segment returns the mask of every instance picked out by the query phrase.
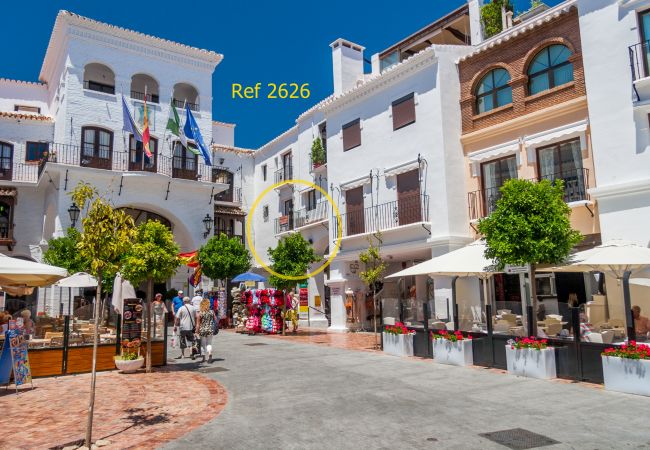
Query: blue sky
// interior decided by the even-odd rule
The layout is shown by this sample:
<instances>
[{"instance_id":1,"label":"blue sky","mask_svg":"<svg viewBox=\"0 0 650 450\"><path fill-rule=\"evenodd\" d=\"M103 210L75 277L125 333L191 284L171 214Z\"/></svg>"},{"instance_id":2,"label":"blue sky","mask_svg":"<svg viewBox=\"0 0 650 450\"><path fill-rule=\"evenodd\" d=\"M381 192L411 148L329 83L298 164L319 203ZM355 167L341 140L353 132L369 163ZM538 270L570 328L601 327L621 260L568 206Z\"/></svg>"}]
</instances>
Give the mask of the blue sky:
<instances>
[{"instance_id":1,"label":"blue sky","mask_svg":"<svg viewBox=\"0 0 650 450\"><path fill-rule=\"evenodd\" d=\"M213 119L236 123L236 145L255 149L291 126L300 113L332 92L331 51L328 45L340 36L365 46L367 58L463 4L466 0L410 0L405 3L393 2L334 0L311 2L288 0L281 2L241 1L203 1L185 2L161 0L156 2L115 0L108 2L93 0L36 0L38 1L6 2L3 6L4 19L0 32L3 60L12 63L3 65L0 77L36 81L57 11L64 9L102 21L198 47L214 50L224 55L224 60L216 69L213 79ZM307 100L231 99L231 83L253 84L258 83L309 83L312 95ZM530 0L514 0L516 11L529 8ZM547 4L556 5L560 0L550 0Z\"/></svg>"}]
</instances>

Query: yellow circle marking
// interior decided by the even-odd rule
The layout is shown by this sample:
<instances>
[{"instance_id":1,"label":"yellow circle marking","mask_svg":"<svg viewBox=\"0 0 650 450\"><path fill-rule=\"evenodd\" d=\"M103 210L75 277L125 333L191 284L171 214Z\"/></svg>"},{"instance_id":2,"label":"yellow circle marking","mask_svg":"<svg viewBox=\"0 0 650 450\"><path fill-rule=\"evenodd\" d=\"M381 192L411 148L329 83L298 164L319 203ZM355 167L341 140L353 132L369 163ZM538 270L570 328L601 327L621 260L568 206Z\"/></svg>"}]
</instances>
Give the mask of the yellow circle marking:
<instances>
[{"instance_id":1,"label":"yellow circle marking","mask_svg":"<svg viewBox=\"0 0 650 450\"><path fill-rule=\"evenodd\" d=\"M295 179L289 179L273 184L263 191L255 200L251 207L246 220L246 236L249 247L256 261L269 273L279 278L284 279L297 281L312 277L322 272L328 266L329 266L339 251L342 239L342 219L338 208L329 194L323 189L310 181ZM303 276L293 276L281 274L276 272L267 265L259 256L252 241L251 222L254 212L262 199L272 190L287 184L299 184L308 186L320 192L327 200L331 204L338 223L338 231L335 246L326 262L316 270Z\"/></svg>"}]
</instances>

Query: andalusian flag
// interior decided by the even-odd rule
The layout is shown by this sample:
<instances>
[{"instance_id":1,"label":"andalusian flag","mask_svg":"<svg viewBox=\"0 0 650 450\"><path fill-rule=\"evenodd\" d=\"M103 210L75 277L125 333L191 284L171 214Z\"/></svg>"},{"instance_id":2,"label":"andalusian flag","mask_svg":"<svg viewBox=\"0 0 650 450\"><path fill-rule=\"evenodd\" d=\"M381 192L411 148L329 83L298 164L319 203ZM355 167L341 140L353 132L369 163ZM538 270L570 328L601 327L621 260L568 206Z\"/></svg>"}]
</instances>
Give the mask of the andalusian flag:
<instances>
[{"instance_id":1,"label":"andalusian flag","mask_svg":"<svg viewBox=\"0 0 650 450\"><path fill-rule=\"evenodd\" d=\"M145 153L148 158L152 158L153 155L150 149L150 132L148 122L148 117L146 97L147 96L145 87L144 104L144 114L143 125L142 138L143 146Z\"/></svg>"},{"instance_id":2,"label":"andalusian flag","mask_svg":"<svg viewBox=\"0 0 650 450\"><path fill-rule=\"evenodd\" d=\"M180 125L180 119L176 108L172 99L170 106L170 113L167 124L166 129L170 131L174 135L179 138L182 145L187 148L192 152L198 155L201 154L195 146L188 142L183 130Z\"/></svg>"},{"instance_id":3,"label":"andalusian flag","mask_svg":"<svg viewBox=\"0 0 650 450\"><path fill-rule=\"evenodd\" d=\"M191 252L181 253L178 255L181 264L190 267L195 268L199 266L198 254L198 250Z\"/></svg>"}]
</instances>

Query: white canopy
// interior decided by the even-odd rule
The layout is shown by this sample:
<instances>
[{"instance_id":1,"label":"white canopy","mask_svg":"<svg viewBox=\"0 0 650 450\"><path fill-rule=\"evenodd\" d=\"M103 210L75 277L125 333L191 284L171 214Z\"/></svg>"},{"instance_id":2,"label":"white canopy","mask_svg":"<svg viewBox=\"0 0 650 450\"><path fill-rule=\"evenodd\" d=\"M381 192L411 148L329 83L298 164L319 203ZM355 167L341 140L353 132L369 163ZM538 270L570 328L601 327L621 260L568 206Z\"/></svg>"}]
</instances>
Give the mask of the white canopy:
<instances>
[{"instance_id":1,"label":"white canopy","mask_svg":"<svg viewBox=\"0 0 650 450\"><path fill-rule=\"evenodd\" d=\"M97 287L98 283L96 278L84 272L78 272L66 278L60 280L54 285L60 287L79 288L92 287Z\"/></svg>"},{"instance_id":2,"label":"white canopy","mask_svg":"<svg viewBox=\"0 0 650 450\"><path fill-rule=\"evenodd\" d=\"M624 240L616 239L604 243L592 249L576 253L571 257L566 265L552 268L551 271L564 272L576 272L597 271L606 272L611 274L618 278L622 278L625 271L629 271L633 274L642 274L646 269L650 268L650 248L644 247L633 242Z\"/></svg>"},{"instance_id":3,"label":"white canopy","mask_svg":"<svg viewBox=\"0 0 650 450\"><path fill-rule=\"evenodd\" d=\"M113 290L111 302L115 310L121 315L123 311L123 303L124 299L136 298L135 290L131 283L127 280L122 278L120 273L118 273L115 278L113 286Z\"/></svg>"},{"instance_id":4,"label":"white canopy","mask_svg":"<svg viewBox=\"0 0 650 450\"><path fill-rule=\"evenodd\" d=\"M466 246L443 255L431 259L391 275L386 278L393 278L418 275L426 275L459 276L465 277L474 276L481 278L488 278L493 274L498 272L493 266L493 262L485 258L484 254L486 247L484 242L478 240Z\"/></svg>"},{"instance_id":5,"label":"white canopy","mask_svg":"<svg viewBox=\"0 0 650 450\"><path fill-rule=\"evenodd\" d=\"M0 286L15 287L38 287L47 286L69 275L65 269L47 264L37 263L17 258L13 258L0 253Z\"/></svg>"}]
</instances>

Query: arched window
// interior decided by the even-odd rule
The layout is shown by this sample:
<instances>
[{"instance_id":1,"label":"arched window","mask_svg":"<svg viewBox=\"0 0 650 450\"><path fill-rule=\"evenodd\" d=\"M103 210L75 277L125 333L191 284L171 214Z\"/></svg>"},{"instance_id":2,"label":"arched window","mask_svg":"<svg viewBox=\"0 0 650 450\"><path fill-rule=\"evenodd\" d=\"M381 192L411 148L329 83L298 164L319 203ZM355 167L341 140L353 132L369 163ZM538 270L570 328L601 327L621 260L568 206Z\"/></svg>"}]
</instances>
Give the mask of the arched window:
<instances>
[{"instance_id":1,"label":"arched window","mask_svg":"<svg viewBox=\"0 0 650 450\"><path fill-rule=\"evenodd\" d=\"M159 103L159 86L157 81L149 75L143 74L136 74L132 76L131 83L131 99L144 100L145 92L146 90L147 98L147 102L155 103Z\"/></svg>"},{"instance_id":2,"label":"arched window","mask_svg":"<svg viewBox=\"0 0 650 450\"><path fill-rule=\"evenodd\" d=\"M555 44L547 47L542 50L533 58L528 69L529 82L528 83L528 90L530 96L544 91L570 82L574 80L573 65L569 60L571 53L568 47L559 44Z\"/></svg>"},{"instance_id":3,"label":"arched window","mask_svg":"<svg viewBox=\"0 0 650 450\"><path fill-rule=\"evenodd\" d=\"M512 89L509 84L511 77L507 70L501 68L497 68L485 75L480 82L476 91L476 110L478 114L493 110L494 109L512 103Z\"/></svg>"},{"instance_id":4,"label":"arched window","mask_svg":"<svg viewBox=\"0 0 650 450\"><path fill-rule=\"evenodd\" d=\"M12 178L13 149L13 145L8 143L0 142L0 179L5 180L11 180Z\"/></svg>"},{"instance_id":5,"label":"arched window","mask_svg":"<svg viewBox=\"0 0 650 450\"><path fill-rule=\"evenodd\" d=\"M176 107L183 108L188 105L191 110L196 111L200 111L199 104L199 94L197 90L192 86L186 83L178 83L174 86L173 93L173 101Z\"/></svg>"},{"instance_id":6,"label":"arched window","mask_svg":"<svg viewBox=\"0 0 650 450\"><path fill-rule=\"evenodd\" d=\"M97 127L87 126L89 127L82 127L81 162L82 166L112 170L112 154L113 132Z\"/></svg>"},{"instance_id":7,"label":"arched window","mask_svg":"<svg viewBox=\"0 0 650 450\"><path fill-rule=\"evenodd\" d=\"M96 63L90 63L85 66L84 71L84 89L102 92L111 94L115 94L115 76L113 71L108 67L102 64Z\"/></svg>"}]
</instances>

